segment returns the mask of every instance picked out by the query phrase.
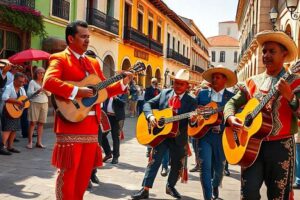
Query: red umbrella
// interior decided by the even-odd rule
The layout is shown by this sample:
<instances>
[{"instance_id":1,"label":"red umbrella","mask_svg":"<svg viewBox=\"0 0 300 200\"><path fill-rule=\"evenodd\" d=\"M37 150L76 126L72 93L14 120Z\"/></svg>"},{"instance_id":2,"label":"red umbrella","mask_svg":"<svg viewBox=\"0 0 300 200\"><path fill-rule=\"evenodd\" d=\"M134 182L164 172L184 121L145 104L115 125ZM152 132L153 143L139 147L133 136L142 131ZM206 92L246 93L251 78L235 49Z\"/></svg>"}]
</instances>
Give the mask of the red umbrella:
<instances>
[{"instance_id":1,"label":"red umbrella","mask_svg":"<svg viewBox=\"0 0 300 200\"><path fill-rule=\"evenodd\" d=\"M20 63L30 61L45 60L49 59L50 55L50 54L46 52L41 50L33 49L30 48L30 49L25 50L18 53L8 58L8 60L12 63Z\"/></svg>"}]
</instances>

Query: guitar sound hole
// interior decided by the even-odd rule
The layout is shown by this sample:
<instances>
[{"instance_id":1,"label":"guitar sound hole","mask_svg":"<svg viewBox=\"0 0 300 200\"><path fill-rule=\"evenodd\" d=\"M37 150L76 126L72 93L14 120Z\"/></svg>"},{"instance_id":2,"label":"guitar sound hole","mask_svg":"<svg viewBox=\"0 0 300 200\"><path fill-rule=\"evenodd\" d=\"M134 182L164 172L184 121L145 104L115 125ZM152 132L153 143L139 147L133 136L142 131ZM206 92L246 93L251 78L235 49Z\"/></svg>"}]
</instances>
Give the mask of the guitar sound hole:
<instances>
[{"instance_id":1,"label":"guitar sound hole","mask_svg":"<svg viewBox=\"0 0 300 200\"><path fill-rule=\"evenodd\" d=\"M244 123L246 127L250 127L253 121L252 117L250 116L252 115L247 115L245 119L245 123Z\"/></svg>"},{"instance_id":2,"label":"guitar sound hole","mask_svg":"<svg viewBox=\"0 0 300 200\"><path fill-rule=\"evenodd\" d=\"M159 127L163 127L165 124L165 119L164 118L160 118L158 121L158 125Z\"/></svg>"}]
</instances>

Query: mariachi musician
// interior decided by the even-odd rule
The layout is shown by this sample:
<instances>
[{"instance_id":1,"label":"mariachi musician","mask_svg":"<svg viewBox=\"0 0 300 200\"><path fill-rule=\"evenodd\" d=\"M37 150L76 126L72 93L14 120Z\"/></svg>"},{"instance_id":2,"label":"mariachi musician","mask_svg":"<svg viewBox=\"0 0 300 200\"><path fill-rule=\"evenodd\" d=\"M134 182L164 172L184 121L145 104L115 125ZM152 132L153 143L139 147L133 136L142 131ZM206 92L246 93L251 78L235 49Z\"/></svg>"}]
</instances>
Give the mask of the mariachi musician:
<instances>
[{"instance_id":1,"label":"mariachi musician","mask_svg":"<svg viewBox=\"0 0 300 200\"><path fill-rule=\"evenodd\" d=\"M222 146L222 133L224 129L224 125L221 124L219 125L212 126L204 136L198 140L198 153L200 169L200 180L203 190L203 195L205 200L209 200L213 197L214 199L219 198L219 193L218 188L221 184L223 176L224 165L225 161L225 157ZM237 78L235 73L225 67L221 66L214 67L216 68L209 69L202 74L204 80L209 81L209 87L200 91L197 97L197 101L198 105L204 106L211 102L216 102L219 107L224 106L227 102L235 94L225 89L233 86L237 83Z\"/></svg>"},{"instance_id":2,"label":"mariachi musician","mask_svg":"<svg viewBox=\"0 0 300 200\"><path fill-rule=\"evenodd\" d=\"M180 174L180 170L183 168L182 164L182 160L186 154L185 150L185 146L187 143L187 133L188 119L180 120L179 124L178 135L174 138L168 138L153 148L152 158L147 167L142 185L142 189L136 193L132 195L132 199L136 200L141 199L145 199L149 198L149 189L152 188L154 180L161 164L163 156L168 149L170 153L171 163L171 169L169 174L168 181L166 187L166 193L176 198L181 198L181 196L175 188L178 179ZM192 111L196 109L196 102L194 98L190 96L187 92L189 87L189 71L185 69L179 70L174 78L174 84L173 89L165 89L158 95L152 99L146 102L143 109L146 117L152 126L157 126L157 120L152 113L152 109L157 109L161 110L167 108L173 108L173 111L178 114L187 113Z\"/></svg>"},{"instance_id":3,"label":"mariachi musician","mask_svg":"<svg viewBox=\"0 0 300 200\"><path fill-rule=\"evenodd\" d=\"M299 108L300 86L300 80L299 76L293 74L289 83L282 78L286 71L283 66L284 62L292 62L297 56L298 49L293 40L285 33L281 31L264 31L257 34L255 39L262 48L262 60L265 67L266 71L260 74L247 79L244 89L241 89L226 105L224 111L224 116L226 121L231 127L234 132L240 132L243 127L241 120L234 116L236 112L239 108L247 103L250 98L255 98L260 101L273 87L277 88L280 94L278 98L272 98L270 102L265 106L267 116L272 116L272 129L268 136L264 138L259 150L258 156L252 165L247 167L242 167L241 176L241 199L260 199L260 188L264 181L267 187L267 193L268 199L293 199L292 194L292 187L293 177L295 142L294 144L293 134L296 134L298 129L297 122L296 112Z\"/></svg>"},{"instance_id":4,"label":"mariachi musician","mask_svg":"<svg viewBox=\"0 0 300 200\"><path fill-rule=\"evenodd\" d=\"M67 200L82 200L85 191L88 185L92 169L102 165L101 149L98 143L98 129L100 121L101 109L99 104L96 104L83 121L79 122L70 122L64 119L59 115L55 115L55 125L54 130L56 134L56 141L53 152L52 160L52 164L59 169L56 185L56 198ZM86 56L84 54L88 47L89 43L89 32L87 22L77 20L67 25L66 30L66 41L68 46L65 50L50 57L49 66L44 79L44 88L53 94L67 100L72 100L76 97L93 97L93 90L87 87L78 87L65 81L80 81L90 74L97 74L103 82L105 79L97 60ZM128 76L116 84L106 88L109 97L125 92L127 82L132 78L131 72L122 72Z\"/></svg>"}]
</instances>

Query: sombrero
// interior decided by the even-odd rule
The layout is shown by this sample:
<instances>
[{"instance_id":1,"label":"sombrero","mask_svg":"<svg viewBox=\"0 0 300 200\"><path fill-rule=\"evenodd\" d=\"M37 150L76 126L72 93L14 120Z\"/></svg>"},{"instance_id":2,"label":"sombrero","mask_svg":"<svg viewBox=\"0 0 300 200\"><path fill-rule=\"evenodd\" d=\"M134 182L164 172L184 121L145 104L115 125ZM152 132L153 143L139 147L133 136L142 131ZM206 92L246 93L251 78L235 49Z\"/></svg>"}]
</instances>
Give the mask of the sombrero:
<instances>
[{"instance_id":1,"label":"sombrero","mask_svg":"<svg viewBox=\"0 0 300 200\"><path fill-rule=\"evenodd\" d=\"M191 79L190 78L190 74L188 69L181 69L176 73L175 77L174 75L170 75L170 78L173 79L184 81L189 82L187 83L192 83Z\"/></svg>"},{"instance_id":2,"label":"sombrero","mask_svg":"<svg viewBox=\"0 0 300 200\"><path fill-rule=\"evenodd\" d=\"M285 58L285 62L290 62L294 60L297 56L297 54L298 50L296 45L292 38L284 32L283 31L279 31L265 30L266 31L259 32L255 37L256 40L259 45L261 46L266 42L276 42L281 44L286 47L286 48L288 52L287 56Z\"/></svg>"},{"instance_id":3,"label":"sombrero","mask_svg":"<svg viewBox=\"0 0 300 200\"><path fill-rule=\"evenodd\" d=\"M210 83L212 82L212 75L215 73L219 73L223 74L227 77L227 81L225 87L230 87L234 86L237 82L237 78L235 73L227 68L223 66L219 65L217 67L206 70L202 75L203 79Z\"/></svg>"}]
</instances>

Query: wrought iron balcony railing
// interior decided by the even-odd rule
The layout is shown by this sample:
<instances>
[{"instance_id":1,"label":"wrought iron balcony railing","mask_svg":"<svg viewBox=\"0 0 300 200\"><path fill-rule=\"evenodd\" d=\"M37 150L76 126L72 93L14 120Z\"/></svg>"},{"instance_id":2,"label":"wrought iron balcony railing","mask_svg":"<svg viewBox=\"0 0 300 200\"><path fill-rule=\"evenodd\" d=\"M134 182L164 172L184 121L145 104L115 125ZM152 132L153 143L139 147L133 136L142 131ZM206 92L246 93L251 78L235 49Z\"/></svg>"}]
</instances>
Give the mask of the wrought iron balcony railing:
<instances>
[{"instance_id":1,"label":"wrought iron balcony railing","mask_svg":"<svg viewBox=\"0 0 300 200\"><path fill-rule=\"evenodd\" d=\"M89 25L93 25L97 27L112 33L118 35L119 33L119 21L116 19L96 9L92 8L87 8L87 14L86 18Z\"/></svg>"},{"instance_id":2,"label":"wrought iron balcony railing","mask_svg":"<svg viewBox=\"0 0 300 200\"><path fill-rule=\"evenodd\" d=\"M52 15L69 21L70 7L70 2L62 0L53 0L52 9Z\"/></svg>"},{"instance_id":3,"label":"wrought iron balcony railing","mask_svg":"<svg viewBox=\"0 0 300 200\"><path fill-rule=\"evenodd\" d=\"M151 50L159 54L163 54L163 45L160 43L154 40L149 38L149 37L135 29L131 27L124 27L124 40L128 40L128 41L136 43L139 45L143 46L143 47Z\"/></svg>"},{"instance_id":4,"label":"wrought iron balcony railing","mask_svg":"<svg viewBox=\"0 0 300 200\"><path fill-rule=\"evenodd\" d=\"M12 5L16 5L30 7L30 8L35 9L35 0L0 0L0 5L1 3L3 4Z\"/></svg>"},{"instance_id":5,"label":"wrought iron balcony railing","mask_svg":"<svg viewBox=\"0 0 300 200\"><path fill-rule=\"evenodd\" d=\"M195 65L193 65L192 68L193 70L199 72L199 73L203 73L205 71L202 67Z\"/></svg>"},{"instance_id":6,"label":"wrought iron balcony railing","mask_svg":"<svg viewBox=\"0 0 300 200\"><path fill-rule=\"evenodd\" d=\"M171 58L184 64L188 66L190 66L190 59L185 57L179 53L173 50L174 49L167 48L167 58Z\"/></svg>"}]
</instances>

